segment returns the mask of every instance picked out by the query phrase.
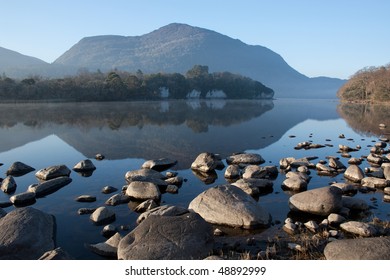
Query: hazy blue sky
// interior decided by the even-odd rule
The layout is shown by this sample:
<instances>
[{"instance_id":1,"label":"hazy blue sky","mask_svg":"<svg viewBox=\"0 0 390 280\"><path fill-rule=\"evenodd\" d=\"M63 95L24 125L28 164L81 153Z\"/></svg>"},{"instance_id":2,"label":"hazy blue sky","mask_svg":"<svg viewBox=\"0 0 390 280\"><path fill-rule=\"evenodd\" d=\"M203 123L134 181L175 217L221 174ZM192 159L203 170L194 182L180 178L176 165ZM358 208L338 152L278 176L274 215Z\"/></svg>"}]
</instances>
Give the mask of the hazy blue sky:
<instances>
[{"instance_id":1,"label":"hazy blue sky","mask_svg":"<svg viewBox=\"0 0 390 280\"><path fill-rule=\"evenodd\" d=\"M262 45L280 54L289 65L308 76L325 76L347 78L358 70L366 66L378 66L390 63L390 0L350 0L328 0L324 1L306 0L272 0L268 1L254 0L131 0L24 0L0 0L0 46L50 62L54 60L85 36L114 34L128 36L141 35L173 22L184 23L213 30L252 45Z\"/></svg>"}]
</instances>

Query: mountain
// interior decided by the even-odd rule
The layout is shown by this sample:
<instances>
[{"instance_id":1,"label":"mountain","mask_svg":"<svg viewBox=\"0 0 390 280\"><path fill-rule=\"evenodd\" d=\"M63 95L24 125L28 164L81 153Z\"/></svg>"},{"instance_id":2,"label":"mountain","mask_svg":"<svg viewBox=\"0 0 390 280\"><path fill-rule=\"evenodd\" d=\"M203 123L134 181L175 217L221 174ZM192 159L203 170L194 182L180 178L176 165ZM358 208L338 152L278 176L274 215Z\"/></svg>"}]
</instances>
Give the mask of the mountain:
<instances>
[{"instance_id":1,"label":"mountain","mask_svg":"<svg viewBox=\"0 0 390 280\"><path fill-rule=\"evenodd\" d=\"M24 55L14 51L4 48L0 47L0 73L5 73L9 76L26 76L35 74L36 70L46 68L50 65L49 64L37 58L29 56Z\"/></svg>"},{"instance_id":2,"label":"mountain","mask_svg":"<svg viewBox=\"0 0 390 280\"><path fill-rule=\"evenodd\" d=\"M250 77L261 82L275 91L275 97L328 98L335 98L337 90L345 81L338 79L322 78L310 78L300 73L288 65L281 56L266 47L249 45L237 40L213 31L184 24L172 23L150 33L140 36L97 36L84 38L58 58L53 64L76 68L87 68L93 71L99 69L103 71L117 69L134 72L139 69L145 73L162 72L175 72L184 73L196 64L207 65L211 72L227 71Z\"/></svg>"}]
</instances>

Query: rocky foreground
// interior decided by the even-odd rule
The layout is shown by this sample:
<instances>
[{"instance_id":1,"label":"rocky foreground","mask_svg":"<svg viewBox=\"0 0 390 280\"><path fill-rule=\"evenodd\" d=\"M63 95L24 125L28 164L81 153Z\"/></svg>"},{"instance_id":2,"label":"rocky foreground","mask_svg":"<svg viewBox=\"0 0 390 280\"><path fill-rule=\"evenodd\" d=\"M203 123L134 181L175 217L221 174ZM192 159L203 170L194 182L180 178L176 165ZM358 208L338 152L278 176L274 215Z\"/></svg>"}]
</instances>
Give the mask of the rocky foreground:
<instances>
[{"instance_id":1,"label":"rocky foreground","mask_svg":"<svg viewBox=\"0 0 390 280\"><path fill-rule=\"evenodd\" d=\"M366 202L353 196L358 192L371 192L380 189L383 193L383 201L390 201L390 150L386 150L388 139L381 138L366 157L354 158L348 154L361 148L339 145L340 156L349 158L348 166L344 166L338 157L330 156L313 163L318 158L282 158L277 166L263 166L265 160L259 154L241 153L232 155L223 160L218 155L211 153L201 153L190 166L194 175L204 182L212 182L217 170L223 170L228 184L212 186L194 198L186 208L173 205L160 205L162 192L176 192L186 181L175 172L164 172L176 164L175 160L164 158L145 162L139 170L132 170L124 174L126 184L122 190L106 186L101 192L113 195L99 208L79 208L79 215L90 215L91 222L97 225L104 225L103 234L108 239L104 242L86 245L92 252L108 258L121 259L225 259L233 258L248 259L390 259L390 222L377 219L368 221L363 218L370 209ZM0 207L0 259L73 259L68 253L56 246L55 239L56 226L54 217L32 207L35 200L54 192L71 183L71 170L64 165L52 166L36 171L38 182L28 187L27 191L12 196L17 187L13 176L21 176L35 170L22 162L15 162L7 171L0 187L3 192L10 194L10 201L0 203L2 208L13 204L19 208L8 212ZM283 222L273 220L269 212L258 201L259 195L273 191L276 176L286 176L281 188L292 192L287 204L293 214ZM112 223L116 218L115 206L136 199L139 203L133 210L139 213L136 227L123 237ZM310 186L310 173L315 171L322 176L332 176L342 173L346 182L335 182L327 186ZM84 160L73 166L73 171L89 176L96 169L91 160ZM259 229L264 231L243 237L229 235L230 228L252 231ZM325 146L302 141L295 149L317 149ZM80 202L96 201L96 197L84 195L75 199ZM364 159L372 166L363 170L359 166ZM102 160L103 155L97 155L97 159Z\"/></svg>"}]
</instances>

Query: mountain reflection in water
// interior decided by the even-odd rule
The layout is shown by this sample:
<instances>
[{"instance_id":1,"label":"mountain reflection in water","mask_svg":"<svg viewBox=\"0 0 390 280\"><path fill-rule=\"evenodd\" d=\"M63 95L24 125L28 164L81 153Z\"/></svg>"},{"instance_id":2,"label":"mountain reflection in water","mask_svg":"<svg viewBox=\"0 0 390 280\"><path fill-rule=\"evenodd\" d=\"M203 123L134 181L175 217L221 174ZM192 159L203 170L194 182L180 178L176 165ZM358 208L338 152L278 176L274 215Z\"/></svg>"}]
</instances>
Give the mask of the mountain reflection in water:
<instances>
[{"instance_id":1,"label":"mountain reflection in water","mask_svg":"<svg viewBox=\"0 0 390 280\"><path fill-rule=\"evenodd\" d=\"M311 102L307 100L231 100L188 100L184 101L90 103L51 103L29 104L0 104L0 111L0 153L46 137L54 134L88 158L92 158L96 153L102 153L109 159L141 158L146 159L169 157L178 160L177 168L188 168L193 160L199 153L207 151L218 153L224 157L232 153L249 149L265 147L275 142L292 127L310 117L320 120L338 118L334 102Z\"/></svg>"}]
</instances>

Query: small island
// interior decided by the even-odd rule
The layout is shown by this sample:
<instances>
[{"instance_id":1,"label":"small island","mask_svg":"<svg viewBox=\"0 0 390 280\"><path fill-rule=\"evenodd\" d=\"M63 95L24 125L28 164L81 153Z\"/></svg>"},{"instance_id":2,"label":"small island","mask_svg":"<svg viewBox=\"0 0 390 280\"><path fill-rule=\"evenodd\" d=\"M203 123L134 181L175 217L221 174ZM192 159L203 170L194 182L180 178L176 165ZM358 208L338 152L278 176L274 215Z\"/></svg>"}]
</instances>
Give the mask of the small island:
<instances>
[{"instance_id":1,"label":"small island","mask_svg":"<svg viewBox=\"0 0 390 280\"><path fill-rule=\"evenodd\" d=\"M273 99L274 91L261 83L246 77L228 72L219 72L209 73L209 66L195 65L192 69L188 70L185 75L178 73L161 73L145 74L140 70L134 73L116 70L105 73L100 71L92 72L85 69L80 69L77 75L54 79L50 79L34 76L19 80L11 79L4 74L0 79L0 99L4 102L11 101L44 101L65 102L105 101L121 101L144 100L177 99Z\"/></svg>"},{"instance_id":2,"label":"small island","mask_svg":"<svg viewBox=\"0 0 390 280\"><path fill-rule=\"evenodd\" d=\"M390 102L390 63L389 65L378 67L368 67L361 70L354 74L339 90L337 94L341 101L354 102L381 103L386 102Z\"/></svg>"}]
</instances>

